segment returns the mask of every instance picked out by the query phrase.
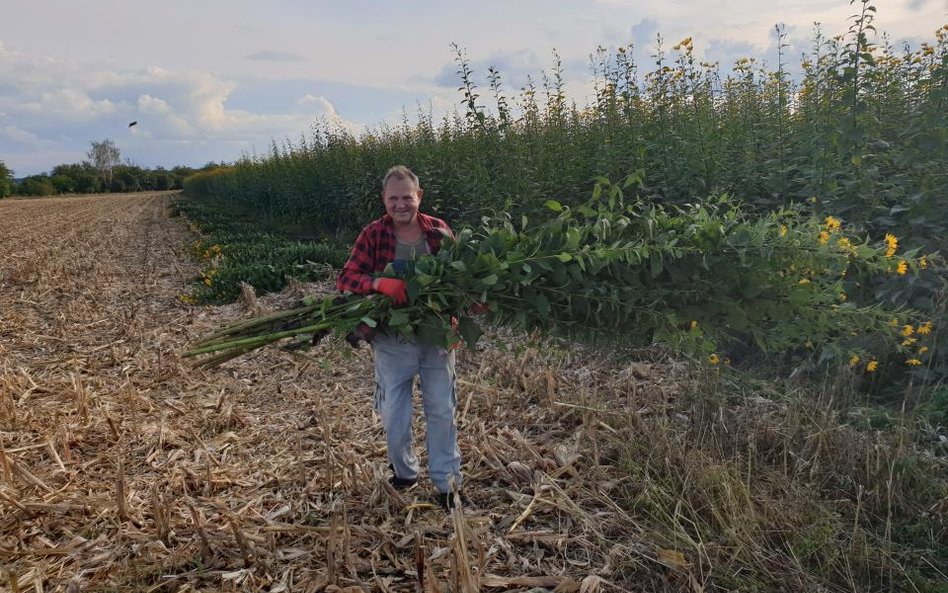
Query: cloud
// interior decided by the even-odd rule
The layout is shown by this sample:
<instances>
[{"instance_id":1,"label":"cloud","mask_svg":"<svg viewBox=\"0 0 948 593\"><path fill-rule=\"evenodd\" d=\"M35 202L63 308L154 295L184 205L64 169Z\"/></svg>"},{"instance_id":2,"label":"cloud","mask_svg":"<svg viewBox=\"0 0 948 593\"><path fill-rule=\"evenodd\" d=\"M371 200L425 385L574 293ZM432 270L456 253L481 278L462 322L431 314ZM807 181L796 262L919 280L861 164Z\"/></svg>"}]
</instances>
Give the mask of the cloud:
<instances>
[{"instance_id":1,"label":"cloud","mask_svg":"<svg viewBox=\"0 0 948 593\"><path fill-rule=\"evenodd\" d=\"M5 126L0 126L0 138L8 140L13 143L26 145L34 147L41 145L42 143L39 137L32 133L21 129L14 125L7 125Z\"/></svg>"},{"instance_id":2,"label":"cloud","mask_svg":"<svg viewBox=\"0 0 948 593\"><path fill-rule=\"evenodd\" d=\"M325 115L335 116L336 114L335 108L332 105L324 96L316 96L307 93L297 101L298 104L307 108L315 107Z\"/></svg>"},{"instance_id":3,"label":"cloud","mask_svg":"<svg viewBox=\"0 0 948 593\"><path fill-rule=\"evenodd\" d=\"M140 113L147 114L167 114L173 112L173 109L163 100L146 94L138 96L137 106Z\"/></svg>"},{"instance_id":4,"label":"cloud","mask_svg":"<svg viewBox=\"0 0 948 593\"><path fill-rule=\"evenodd\" d=\"M292 62L307 61L307 58L301 55L295 53L270 50L261 50L245 56L247 60L278 62Z\"/></svg>"},{"instance_id":5,"label":"cloud","mask_svg":"<svg viewBox=\"0 0 948 593\"><path fill-rule=\"evenodd\" d=\"M658 21L651 19L643 19L630 28L631 39L636 48L647 48L653 46L660 29Z\"/></svg>"},{"instance_id":6,"label":"cloud","mask_svg":"<svg viewBox=\"0 0 948 593\"><path fill-rule=\"evenodd\" d=\"M520 89L526 85L529 77L535 82L539 80L543 69L549 69L553 64L552 55L546 64L531 50L520 50L506 53L496 52L485 58L469 60L468 66L473 73L473 82L480 87L489 87L488 69L492 67L500 73L502 87L508 89ZM433 79L435 85L445 88L458 88L461 84L460 68L457 63L452 62L443 66Z\"/></svg>"},{"instance_id":7,"label":"cloud","mask_svg":"<svg viewBox=\"0 0 948 593\"><path fill-rule=\"evenodd\" d=\"M124 155L147 166L183 164L180 160L182 154L197 154L181 150L181 146L204 146L208 155L212 145L215 160L234 159L241 153L266 148L272 141L298 137L320 117L357 134L365 128L361 123L343 119L328 98L307 93L294 104L269 110L264 104L253 110L231 108L228 103L230 95L240 86L236 81L199 71L178 71L157 67L129 70L109 69L15 52L0 46L0 125L0 151L13 169L33 173L38 152L28 152L27 147L44 147L53 154L74 154L80 159L91 139L111 138L115 140ZM140 123L130 130L127 123L135 119ZM47 169L58 163L50 162L45 165Z\"/></svg>"}]
</instances>

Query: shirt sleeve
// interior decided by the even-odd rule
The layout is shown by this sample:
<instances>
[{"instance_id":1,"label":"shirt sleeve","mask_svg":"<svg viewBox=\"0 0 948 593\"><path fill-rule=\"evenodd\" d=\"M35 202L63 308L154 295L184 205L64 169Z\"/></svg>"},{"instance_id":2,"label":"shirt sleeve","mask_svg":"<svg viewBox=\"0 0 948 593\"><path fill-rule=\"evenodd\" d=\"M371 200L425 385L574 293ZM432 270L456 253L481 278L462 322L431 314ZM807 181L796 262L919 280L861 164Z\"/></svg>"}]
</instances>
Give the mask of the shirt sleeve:
<instances>
[{"instance_id":1,"label":"shirt sleeve","mask_svg":"<svg viewBox=\"0 0 948 593\"><path fill-rule=\"evenodd\" d=\"M374 255L375 247L371 239L371 233L369 227L365 227L361 232L354 244L348 260L338 275L336 281L337 290L359 294L368 294L374 291L372 287L374 279Z\"/></svg>"},{"instance_id":2,"label":"shirt sleeve","mask_svg":"<svg viewBox=\"0 0 948 593\"><path fill-rule=\"evenodd\" d=\"M427 238L429 249L432 254L437 253L440 249L442 239L446 235L452 238L456 238L452 230L446 222L438 218L430 217L430 228L427 234Z\"/></svg>"}]
</instances>

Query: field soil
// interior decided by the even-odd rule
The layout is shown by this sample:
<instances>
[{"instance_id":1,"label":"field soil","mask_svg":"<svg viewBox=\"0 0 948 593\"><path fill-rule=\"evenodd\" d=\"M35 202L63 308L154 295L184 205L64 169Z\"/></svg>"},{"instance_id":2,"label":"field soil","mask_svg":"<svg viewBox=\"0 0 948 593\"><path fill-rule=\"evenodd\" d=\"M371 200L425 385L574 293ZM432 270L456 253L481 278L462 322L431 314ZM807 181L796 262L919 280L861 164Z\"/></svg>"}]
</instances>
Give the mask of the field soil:
<instances>
[{"instance_id":1,"label":"field soil","mask_svg":"<svg viewBox=\"0 0 948 593\"><path fill-rule=\"evenodd\" d=\"M382 426L372 407L373 382L371 352L333 339L308 352L292 353L270 348L205 372L178 355L195 339L226 322L296 302L302 295L330 291L330 285L296 285L283 293L221 307L193 306L182 299L199 277L199 265L186 254L196 237L172 210L173 193L156 193L2 201L0 210L0 591L396 591L555 590L559 592L636 589L630 576L644 570L673 589L700 586L679 553L643 544L648 538L613 500L622 483L616 417L659 410L675 393L664 371L646 363L596 369L569 350L551 353L527 340L494 336L482 352L459 351L458 421L465 479L463 510L450 515L433 505L432 486L426 479L404 493L390 488ZM414 440L424 468L424 429L418 403Z\"/></svg>"}]
</instances>

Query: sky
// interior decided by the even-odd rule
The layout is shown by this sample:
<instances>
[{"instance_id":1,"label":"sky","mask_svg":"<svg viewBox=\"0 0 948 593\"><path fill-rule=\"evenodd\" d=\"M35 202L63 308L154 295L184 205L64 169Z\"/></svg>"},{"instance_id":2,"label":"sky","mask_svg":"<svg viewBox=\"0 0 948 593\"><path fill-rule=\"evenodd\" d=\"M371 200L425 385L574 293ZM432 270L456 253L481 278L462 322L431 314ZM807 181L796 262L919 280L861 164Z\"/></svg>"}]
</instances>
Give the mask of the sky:
<instances>
[{"instance_id":1,"label":"sky","mask_svg":"<svg viewBox=\"0 0 948 593\"><path fill-rule=\"evenodd\" d=\"M51 170L57 164L82 162L93 140L113 139L128 162L145 167L198 166L266 153L273 142L296 141L309 134L315 121L328 120L357 134L429 110L437 119L461 105L453 43L463 49L481 85L490 65L500 70L505 88L514 91L553 66L553 50L561 57L569 95L582 106L591 92L589 57L599 46L611 48L632 43L638 63L647 71L660 33L666 49L691 35L698 56L727 66L743 56L775 61L774 24L783 23L788 34L790 61L799 64L801 54L809 49L815 21L828 36L846 32L858 7L843 0L684 0L650 3L634 0L483 0L479 2L351 0L221 0L144 2L137 0L0 0L0 159L20 177ZM895 43L933 41L936 28L948 22L948 0L877 0L876 27Z\"/></svg>"}]
</instances>

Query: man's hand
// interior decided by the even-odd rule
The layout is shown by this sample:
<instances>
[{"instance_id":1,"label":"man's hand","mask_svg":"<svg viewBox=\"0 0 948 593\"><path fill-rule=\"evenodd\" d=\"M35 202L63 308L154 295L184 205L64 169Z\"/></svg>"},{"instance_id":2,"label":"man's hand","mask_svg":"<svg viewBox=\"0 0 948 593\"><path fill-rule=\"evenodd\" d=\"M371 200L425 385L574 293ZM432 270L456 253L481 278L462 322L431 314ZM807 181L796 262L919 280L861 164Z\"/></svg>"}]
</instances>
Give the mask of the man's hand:
<instances>
[{"instance_id":1,"label":"man's hand","mask_svg":"<svg viewBox=\"0 0 948 593\"><path fill-rule=\"evenodd\" d=\"M403 280L394 278L379 278L374 281L373 286L374 290L389 297L397 305L403 305L408 302L407 291L407 286Z\"/></svg>"}]
</instances>

